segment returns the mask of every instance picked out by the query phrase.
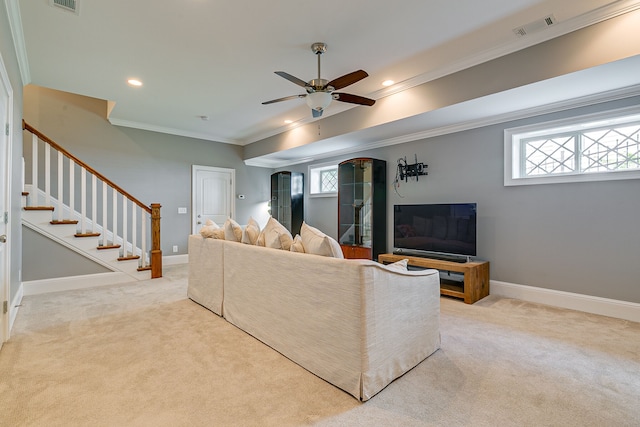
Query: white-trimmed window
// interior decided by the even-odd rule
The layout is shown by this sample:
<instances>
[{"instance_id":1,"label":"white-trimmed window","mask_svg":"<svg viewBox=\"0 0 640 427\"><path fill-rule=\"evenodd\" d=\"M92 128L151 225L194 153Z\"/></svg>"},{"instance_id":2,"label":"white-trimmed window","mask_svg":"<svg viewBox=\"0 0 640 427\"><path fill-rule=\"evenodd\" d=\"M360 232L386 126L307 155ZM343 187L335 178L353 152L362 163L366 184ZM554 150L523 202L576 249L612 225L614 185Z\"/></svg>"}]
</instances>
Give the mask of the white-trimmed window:
<instances>
[{"instance_id":1,"label":"white-trimmed window","mask_svg":"<svg viewBox=\"0 0 640 427\"><path fill-rule=\"evenodd\" d=\"M594 181L640 178L640 106L633 107L538 124L505 130L505 171L504 182L505 186L569 182Z\"/></svg>"},{"instance_id":2,"label":"white-trimmed window","mask_svg":"<svg viewBox=\"0 0 640 427\"><path fill-rule=\"evenodd\" d=\"M329 164L313 165L309 167L310 187L310 196L333 196L337 195L338 185L338 165L334 163Z\"/></svg>"}]
</instances>

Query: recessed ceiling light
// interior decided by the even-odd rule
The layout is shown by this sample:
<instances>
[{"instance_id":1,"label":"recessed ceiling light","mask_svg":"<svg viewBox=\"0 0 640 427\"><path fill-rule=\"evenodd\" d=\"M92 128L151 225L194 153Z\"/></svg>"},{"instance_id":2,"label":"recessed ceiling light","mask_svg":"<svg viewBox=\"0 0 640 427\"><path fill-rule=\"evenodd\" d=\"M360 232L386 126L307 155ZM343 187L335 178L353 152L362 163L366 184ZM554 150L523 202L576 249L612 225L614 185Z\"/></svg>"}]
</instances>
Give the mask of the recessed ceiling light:
<instances>
[{"instance_id":1,"label":"recessed ceiling light","mask_svg":"<svg viewBox=\"0 0 640 427\"><path fill-rule=\"evenodd\" d=\"M142 82L140 80L134 79L128 79L127 82L129 85L138 87L141 86L142 86Z\"/></svg>"},{"instance_id":2,"label":"recessed ceiling light","mask_svg":"<svg viewBox=\"0 0 640 427\"><path fill-rule=\"evenodd\" d=\"M390 86L394 84L394 81L392 80L386 80L382 82L382 85L385 86Z\"/></svg>"},{"instance_id":3,"label":"recessed ceiling light","mask_svg":"<svg viewBox=\"0 0 640 427\"><path fill-rule=\"evenodd\" d=\"M284 120L285 125L286 124L290 124L293 123L293 120L289 119L288 119Z\"/></svg>"}]
</instances>

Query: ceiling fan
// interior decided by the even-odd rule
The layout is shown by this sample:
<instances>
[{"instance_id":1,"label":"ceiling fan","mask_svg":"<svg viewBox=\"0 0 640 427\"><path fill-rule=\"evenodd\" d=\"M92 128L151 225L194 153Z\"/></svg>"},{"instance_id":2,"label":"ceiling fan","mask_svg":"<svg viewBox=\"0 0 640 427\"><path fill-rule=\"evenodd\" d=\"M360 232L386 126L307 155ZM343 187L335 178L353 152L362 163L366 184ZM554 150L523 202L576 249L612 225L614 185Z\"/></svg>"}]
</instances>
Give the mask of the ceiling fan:
<instances>
[{"instance_id":1,"label":"ceiling fan","mask_svg":"<svg viewBox=\"0 0 640 427\"><path fill-rule=\"evenodd\" d=\"M311 108L313 117L320 117L322 113L329 105L333 99L338 101L362 105L371 106L375 104L375 100L360 96L347 93L338 92L334 92L357 82L368 76L366 72L362 70L358 70L347 74L330 81L320 78L321 55L326 52L327 44L319 42L311 45L312 51L317 55L318 71L318 78L306 82L283 71L275 71L276 74L304 88L307 93L303 94L289 96L268 101L261 103L264 105L299 98L306 98L307 105Z\"/></svg>"}]
</instances>

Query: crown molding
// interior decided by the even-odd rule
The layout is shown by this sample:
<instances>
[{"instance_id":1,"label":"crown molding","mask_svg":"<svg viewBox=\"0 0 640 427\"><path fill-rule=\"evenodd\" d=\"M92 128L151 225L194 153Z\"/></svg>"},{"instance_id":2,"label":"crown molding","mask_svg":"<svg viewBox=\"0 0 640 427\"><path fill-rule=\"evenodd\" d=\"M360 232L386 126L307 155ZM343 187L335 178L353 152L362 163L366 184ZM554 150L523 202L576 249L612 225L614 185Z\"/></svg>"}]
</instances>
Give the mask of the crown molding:
<instances>
[{"instance_id":1,"label":"crown molding","mask_svg":"<svg viewBox=\"0 0 640 427\"><path fill-rule=\"evenodd\" d=\"M130 121L113 118L109 118L108 120L112 125L150 131L167 134L205 140L222 143L236 145L244 145L237 141L228 139L205 133L165 127L139 122Z\"/></svg>"}]
</instances>

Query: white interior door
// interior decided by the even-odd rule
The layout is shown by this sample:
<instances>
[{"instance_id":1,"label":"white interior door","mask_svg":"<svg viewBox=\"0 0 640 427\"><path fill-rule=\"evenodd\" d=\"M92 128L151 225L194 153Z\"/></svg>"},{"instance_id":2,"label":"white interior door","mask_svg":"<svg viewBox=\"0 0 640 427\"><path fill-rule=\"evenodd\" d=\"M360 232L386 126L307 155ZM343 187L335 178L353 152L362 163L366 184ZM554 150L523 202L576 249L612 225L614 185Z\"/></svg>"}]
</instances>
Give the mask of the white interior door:
<instances>
[{"instance_id":1,"label":"white interior door","mask_svg":"<svg viewBox=\"0 0 640 427\"><path fill-rule=\"evenodd\" d=\"M1 125L0 138L0 301L3 305L0 309L0 348L2 347L2 343L9 338L9 320L8 305L10 296L9 293L9 267L8 263L9 255L9 251L7 242L8 238L8 211L10 206L8 185L10 182L11 171L10 164L9 124L11 123L11 113L12 91L9 79L1 57L0 58L0 121Z\"/></svg>"},{"instance_id":2,"label":"white interior door","mask_svg":"<svg viewBox=\"0 0 640 427\"><path fill-rule=\"evenodd\" d=\"M234 218L235 214L235 169L228 169L194 165L192 169L192 232L197 234L209 218L221 227L228 217Z\"/></svg>"}]
</instances>

